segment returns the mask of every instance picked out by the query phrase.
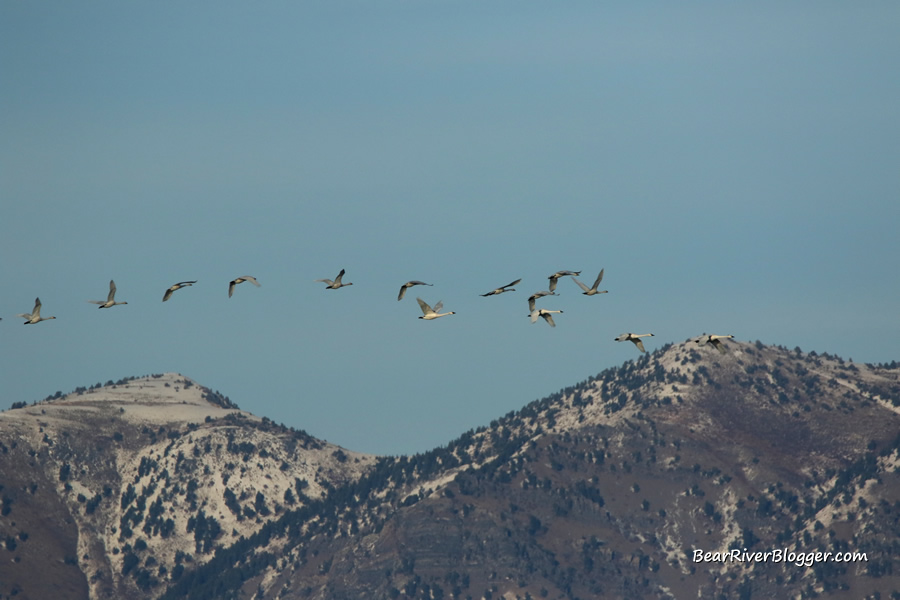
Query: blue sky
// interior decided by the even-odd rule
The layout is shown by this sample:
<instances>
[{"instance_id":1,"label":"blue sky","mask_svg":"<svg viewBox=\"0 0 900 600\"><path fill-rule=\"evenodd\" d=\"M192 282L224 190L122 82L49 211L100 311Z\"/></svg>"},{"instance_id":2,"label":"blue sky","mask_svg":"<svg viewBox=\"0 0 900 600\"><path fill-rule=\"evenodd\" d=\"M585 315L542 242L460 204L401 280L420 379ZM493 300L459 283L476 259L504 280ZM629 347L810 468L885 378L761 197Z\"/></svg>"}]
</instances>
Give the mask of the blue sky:
<instances>
[{"instance_id":1,"label":"blue sky","mask_svg":"<svg viewBox=\"0 0 900 600\"><path fill-rule=\"evenodd\" d=\"M364 2L242 3L0 3L0 253L0 407L126 376L176 370L231 397L241 407L355 450L386 454L419 452L637 355L634 346L611 341L622 332L654 332L647 350L709 331L877 363L900 359L900 70L899 5L886 2L712 3ZM544 307L564 310L555 329L528 322L526 300L558 269L581 270L588 285L603 267L608 294L588 298L566 279ZM458 314L432 322L418 320L417 294ZM30 311L36 295L56 320L24 328L15 314ZM100 311L84 301L105 298L111 277L128 305ZM343 267L354 287L328 292L312 280L333 276ZM411 278L435 284L395 301L399 285ZM478 295L521 277L517 292L489 298ZM229 280L253 274L263 287L240 286L227 298ZM166 286L195 278L198 283L161 303Z\"/></svg>"}]
</instances>

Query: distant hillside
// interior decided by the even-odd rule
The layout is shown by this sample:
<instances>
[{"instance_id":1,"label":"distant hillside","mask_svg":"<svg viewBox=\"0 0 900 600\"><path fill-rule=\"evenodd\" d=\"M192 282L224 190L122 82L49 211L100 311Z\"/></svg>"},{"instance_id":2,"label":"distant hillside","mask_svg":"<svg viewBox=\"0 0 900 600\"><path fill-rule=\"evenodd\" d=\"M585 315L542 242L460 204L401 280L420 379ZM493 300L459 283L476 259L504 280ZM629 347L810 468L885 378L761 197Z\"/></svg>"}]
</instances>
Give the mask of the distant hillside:
<instances>
[{"instance_id":1,"label":"distant hillside","mask_svg":"<svg viewBox=\"0 0 900 600\"><path fill-rule=\"evenodd\" d=\"M70 590L66 597L125 597L125 590L172 599L545 598L900 598L900 366L852 364L834 356L731 341L726 355L690 342L665 347L536 402L423 455L374 459L342 450L243 413L190 401L184 410L218 411L210 422L200 412L165 425L139 417L162 391L166 410L186 396L203 398L198 385L185 389L184 378L172 375L145 398L146 408L104 399L91 406L88 393L1 414L0 429L6 442L0 463L12 511L3 516L4 533L12 516L21 515L5 539L13 561L0 568L0 595L11 595L10 583L36 551L58 557L40 585ZM816 561L800 566L785 561L697 562L695 554L774 551L866 554L866 561ZM34 498L56 518L43 529L30 508ZM104 397L117 392L108 386L93 392Z\"/></svg>"},{"instance_id":2,"label":"distant hillside","mask_svg":"<svg viewBox=\"0 0 900 600\"><path fill-rule=\"evenodd\" d=\"M138 598L162 592L163 586L211 558L215 549L259 530L265 524L358 477L372 465L375 458L347 451L239 410L228 399L175 373L111 382L0 413L0 496L3 506L0 528L7 560L0 560L0 598Z\"/></svg>"}]
</instances>

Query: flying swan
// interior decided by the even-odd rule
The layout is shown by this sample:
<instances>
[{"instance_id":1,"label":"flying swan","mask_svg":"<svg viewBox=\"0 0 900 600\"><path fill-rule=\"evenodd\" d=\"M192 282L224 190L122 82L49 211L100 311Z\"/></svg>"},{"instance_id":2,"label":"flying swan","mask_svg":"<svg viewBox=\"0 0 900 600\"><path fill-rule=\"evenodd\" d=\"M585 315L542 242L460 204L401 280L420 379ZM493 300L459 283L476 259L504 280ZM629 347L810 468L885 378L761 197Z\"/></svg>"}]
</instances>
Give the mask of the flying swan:
<instances>
[{"instance_id":1,"label":"flying swan","mask_svg":"<svg viewBox=\"0 0 900 600\"><path fill-rule=\"evenodd\" d=\"M579 287L583 290L583 294L590 296L601 294L608 293L608 290L598 291L598 287L603 278L604 274L604 269L601 269L599 274L592 287L589 288L579 280L573 276L572 278Z\"/></svg>"},{"instance_id":2,"label":"flying swan","mask_svg":"<svg viewBox=\"0 0 900 600\"><path fill-rule=\"evenodd\" d=\"M54 319L56 318L55 316L45 317L41 317L40 314L42 304L39 298L36 298L34 307L32 313L28 314L23 313L16 316L26 319L25 324L35 324L42 321Z\"/></svg>"},{"instance_id":3,"label":"flying swan","mask_svg":"<svg viewBox=\"0 0 900 600\"><path fill-rule=\"evenodd\" d=\"M554 292L556 288L558 279L565 276L572 276L579 275L582 271L577 271L561 270L548 277L549 281L549 291Z\"/></svg>"},{"instance_id":4,"label":"flying swan","mask_svg":"<svg viewBox=\"0 0 900 600\"><path fill-rule=\"evenodd\" d=\"M443 308L443 302L439 301L433 308L426 303L421 298L417 298L417 301L424 315L417 318L427 320L432 320L441 317L455 314L455 312L440 313L439 311Z\"/></svg>"},{"instance_id":5,"label":"flying swan","mask_svg":"<svg viewBox=\"0 0 900 600\"><path fill-rule=\"evenodd\" d=\"M531 322L535 323L539 317L543 318L551 327L556 327L555 323L552 317L552 314L561 314L564 312L561 310L554 310L540 309L538 310L533 310L529 316L531 317Z\"/></svg>"},{"instance_id":6,"label":"flying swan","mask_svg":"<svg viewBox=\"0 0 900 600\"><path fill-rule=\"evenodd\" d=\"M520 278L508 284L495 289L487 293L480 295L484 297L501 294L505 292L514 291L516 290L512 286L516 285L523 280Z\"/></svg>"},{"instance_id":7,"label":"flying swan","mask_svg":"<svg viewBox=\"0 0 900 600\"><path fill-rule=\"evenodd\" d=\"M330 279L318 279L314 281L319 282L323 282L327 284L325 289L337 289L348 286L353 285L353 283L342 283L342 278L345 273L343 268L338 275L333 281Z\"/></svg>"},{"instance_id":8,"label":"flying swan","mask_svg":"<svg viewBox=\"0 0 900 600\"><path fill-rule=\"evenodd\" d=\"M614 340L619 342L624 341L629 341L633 342L638 349L642 352L646 352L644 346L642 342L639 338L652 336L655 335L651 333L645 334L639 334L625 333L627 334L622 334Z\"/></svg>"},{"instance_id":9,"label":"flying swan","mask_svg":"<svg viewBox=\"0 0 900 600\"><path fill-rule=\"evenodd\" d=\"M164 295L162 300L163 302L167 301L171 297L174 292L183 287L187 287L192 285L197 282L196 281L187 281L181 282L174 284L167 289Z\"/></svg>"},{"instance_id":10,"label":"flying swan","mask_svg":"<svg viewBox=\"0 0 900 600\"><path fill-rule=\"evenodd\" d=\"M697 344L702 345L710 344L714 347L721 353L726 353L727 351L721 340L733 338L733 335L705 335L695 341Z\"/></svg>"},{"instance_id":11,"label":"flying swan","mask_svg":"<svg viewBox=\"0 0 900 600\"><path fill-rule=\"evenodd\" d=\"M229 285L228 296L232 297L235 286L241 283L246 282L250 282L259 288L261 284L252 276L241 276L231 281Z\"/></svg>"},{"instance_id":12,"label":"flying swan","mask_svg":"<svg viewBox=\"0 0 900 600\"><path fill-rule=\"evenodd\" d=\"M100 309L107 308L118 305L123 305L128 303L126 302L115 302L116 286L114 280L110 280L108 297L106 301L101 301L91 300L87 301L93 304L98 304Z\"/></svg>"},{"instance_id":13,"label":"flying swan","mask_svg":"<svg viewBox=\"0 0 900 600\"><path fill-rule=\"evenodd\" d=\"M403 299L407 290L412 287L418 285L433 286L433 284L428 284L424 282L415 280L411 280L403 284L400 289L397 300L399 301Z\"/></svg>"}]
</instances>

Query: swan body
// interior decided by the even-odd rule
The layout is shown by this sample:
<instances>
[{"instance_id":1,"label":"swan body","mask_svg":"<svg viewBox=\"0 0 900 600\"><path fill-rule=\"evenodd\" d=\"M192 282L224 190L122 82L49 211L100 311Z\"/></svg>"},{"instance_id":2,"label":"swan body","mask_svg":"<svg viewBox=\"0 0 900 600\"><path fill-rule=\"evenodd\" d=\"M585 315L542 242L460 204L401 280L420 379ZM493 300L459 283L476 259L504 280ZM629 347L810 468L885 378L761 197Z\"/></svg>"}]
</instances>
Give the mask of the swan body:
<instances>
[{"instance_id":1,"label":"swan body","mask_svg":"<svg viewBox=\"0 0 900 600\"><path fill-rule=\"evenodd\" d=\"M561 314L564 312L561 310L556 310L540 309L538 310L532 310L529 316L531 317L531 322L535 323L539 317L543 318L551 327L556 327L555 323L552 317L552 314Z\"/></svg>"},{"instance_id":2,"label":"swan body","mask_svg":"<svg viewBox=\"0 0 900 600\"><path fill-rule=\"evenodd\" d=\"M42 304L39 298L36 298L34 307L32 313L28 314L23 313L16 316L26 319L25 324L35 324L42 321L54 319L56 318L55 316L45 317L41 317L40 313Z\"/></svg>"},{"instance_id":3,"label":"swan body","mask_svg":"<svg viewBox=\"0 0 900 600\"><path fill-rule=\"evenodd\" d=\"M512 286L516 285L523 280L520 278L508 284L495 289L487 293L480 295L484 297L501 294L505 292L514 291L516 290Z\"/></svg>"},{"instance_id":4,"label":"swan body","mask_svg":"<svg viewBox=\"0 0 900 600\"><path fill-rule=\"evenodd\" d=\"M128 303L126 302L115 302L116 287L113 279L109 284L109 290L108 297L106 301L97 301L93 300L87 301L94 304L98 304L100 309L107 308L117 305L123 305Z\"/></svg>"},{"instance_id":5,"label":"swan body","mask_svg":"<svg viewBox=\"0 0 900 600\"><path fill-rule=\"evenodd\" d=\"M430 320L449 315L455 314L455 312L440 313L439 311L443 308L443 302L439 301L433 308L426 303L421 298L417 298L417 301L423 313L423 316L418 317L419 319Z\"/></svg>"},{"instance_id":6,"label":"swan body","mask_svg":"<svg viewBox=\"0 0 900 600\"><path fill-rule=\"evenodd\" d=\"M187 287L192 285L197 282L196 281L187 281L181 282L174 284L167 289L162 300L163 302L167 301L171 297L174 292L183 287Z\"/></svg>"},{"instance_id":7,"label":"swan body","mask_svg":"<svg viewBox=\"0 0 900 600\"><path fill-rule=\"evenodd\" d=\"M646 352L643 344L640 338L653 336L654 334L650 333L646 334L641 334L625 333L627 334L622 334L615 339L615 341L629 341L633 342L638 349L642 352Z\"/></svg>"},{"instance_id":8,"label":"swan body","mask_svg":"<svg viewBox=\"0 0 900 600\"><path fill-rule=\"evenodd\" d=\"M700 345L710 344L714 347L721 353L726 353L727 351L721 340L733 338L733 335L705 335L695 341Z\"/></svg>"},{"instance_id":9,"label":"swan body","mask_svg":"<svg viewBox=\"0 0 900 600\"><path fill-rule=\"evenodd\" d=\"M598 287L603 278L605 269L601 269L601 270L592 287L589 288L573 276L572 278L579 287L583 290L583 294L590 296L601 294L608 293L608 290L598 291Z\"/></svg>"},{"instance_id":10,"label":"swan body","mask_svg":"<svg viewBox=\"0 0 900 600\"><path fill-rule=\"evenodd\" d=\"M246 282L250 282L259 288L261 284L252 276L241 276L231 281L229 285L228 296L231 297L233 293L235 286L241 283Z\"/></svg>"},{"instance_id":11,"label":"swan body","mask_svg":"<svg viewBox=\"0 0 900 600\"><path fill-rule=\"evenodd\" d=\"M352 283L343 283L342 278L345 273L343 268L338 275L334 280L328 279L318 279L314 281L319 282L323 282L327 284L325 289L337 289L348 286L353 285Z\"/></svg>"},{"instance_id":12,"label":"swan body","mask_svg":"<svg viewBox=\"0 0 900 600\"><path fill-rule=\"evenodd\" d=\"M411 280L403 284L400 289L397 300L399 301L403 299L407 290L412 287L418 285L433 286L433 284L428 284L424 282L415 280Z\"/></svg>"},{"instance_id":13,"label":"swan body","mask_svg":"<svg viewBox=\"0 0 900 600\"><path fill-rule=\"evenodd\" d=\"M554 292L556 288L558 279L565 276L572 276L579 275L582 271L577 271L561 270L548 277L549 281L549 291Z\"/></svg>"}]
</instances>

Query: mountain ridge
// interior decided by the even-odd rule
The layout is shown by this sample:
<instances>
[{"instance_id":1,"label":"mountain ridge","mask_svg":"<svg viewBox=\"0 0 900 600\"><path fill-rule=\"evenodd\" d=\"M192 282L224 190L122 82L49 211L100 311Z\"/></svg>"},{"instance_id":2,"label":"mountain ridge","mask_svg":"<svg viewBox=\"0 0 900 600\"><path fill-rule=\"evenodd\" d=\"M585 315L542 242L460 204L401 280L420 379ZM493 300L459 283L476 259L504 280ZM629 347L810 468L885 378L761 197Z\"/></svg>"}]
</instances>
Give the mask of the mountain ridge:
<instances>
[{"instance_id":1,"label":"mountain ridge","mask_svg":"<svg viewBox=\"0 0 900 600\"><path fill-rule=\"evenodd\" d=\"M213 461L203 500L218 524L233 527L230 538L221 532L210 541L188 528L202 521L199 510L174 513L175 529L197 556L179 562L159 539L159 529L127 494L127 480L168 489L179 500L177 484L162 482L165 446L146 453L123 470L119 524L132 509L128 527L146 538L141 549L120 534L105 539L129 559L109 559L110 584L90 583L90 597L113 597L124 589L169 598L547 597L578 598L605 596L660 598L702 594L750 597L754 594L849 597L900 590L891 539L900 539L897 469L900 464L900 368L892 365L858 365L830 355L734 341L723 355L688 341L667 346L529 404L434 450L410 456L374 458L329 446L317 466L325 469L309 493L296 489L297 504L275 509L270 491L261 488L270 519L255 514L251 523L236 519L254 499L231 492L241 511L229 510L226 489L257 489L260 474L239 485L222 483L222 461ZM736 548L852 549L873 554L865 563L839 565L824 563L800 569L761 563L718 566L693 563L690 551L724 552ZM254 443L254 453L236 453L249 469L262 469L256 442L233 436L231 444ZM274 424L234 416L231 431ZM227 434L220 432L223 455L230 453ZM145 506L160 501L158 492L146 495ZM342 473L334 469L349 462L357 467ZM185 393L168 388L167 399ZM287 489L276 477L272 488Z\"/></svg>"}]
</instances>

